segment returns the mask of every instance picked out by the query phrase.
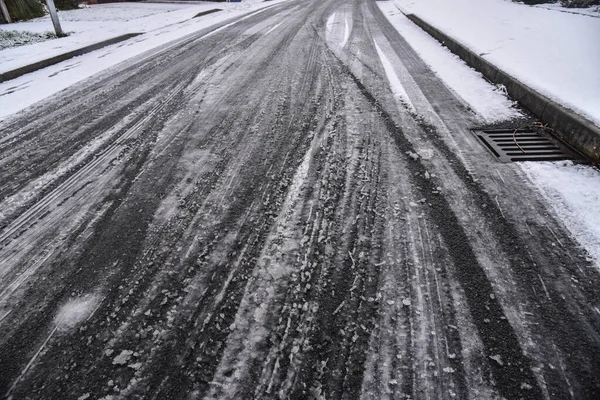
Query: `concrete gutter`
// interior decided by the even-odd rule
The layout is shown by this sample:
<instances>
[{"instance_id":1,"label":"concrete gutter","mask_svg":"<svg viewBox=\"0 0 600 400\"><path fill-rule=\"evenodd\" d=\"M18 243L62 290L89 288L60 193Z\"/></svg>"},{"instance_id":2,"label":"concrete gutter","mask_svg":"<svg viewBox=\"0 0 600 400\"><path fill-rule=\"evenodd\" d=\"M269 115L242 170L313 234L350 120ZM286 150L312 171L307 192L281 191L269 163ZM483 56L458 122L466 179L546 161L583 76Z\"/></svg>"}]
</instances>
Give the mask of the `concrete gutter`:
<instances>
[{"instance_id":1,"label":"concrete gutter","mask_svg":"<svg viewBox=\"0 0 600 400\"><path fill-rule=\"evenodd\" d=\"M85 54L99 49L103 47L117 43L139 35L142 33L129 33L106 40L71 51L43 60L21 67L8 71L0 73L0 83L6 81L17 78L25 74L62 62L71 58Z\"/></svg>"},{"instance_id":2,"label":"concrete gutter","mask_svg":"<svg viewBox=\"0 0 600 400\"><path fill-rule=\"evenodd\" d=\"M589 158L596 163L600 161L600 128L590 121L571 110L557 103L524 84L515 78L507 74L452 38L423 20L414 14L405 14L408 18L462 59L471 67L480 72L493 83L504 85L510 97L518 102L538 118L553 129L555 135Z\"/></svg>"},{"instance_id":3,"label":"concrete gutter","mask_svg":"<svg viewBox=\"0 0 600 400\"><path fill-rule=\"evenodd\" d=\"M222 9L209 9L211 10L204 11L197 14L193 17L192 18L192 19L200 17L206 15L216 12L222 11Z\"/></svg>"}]
</instances>

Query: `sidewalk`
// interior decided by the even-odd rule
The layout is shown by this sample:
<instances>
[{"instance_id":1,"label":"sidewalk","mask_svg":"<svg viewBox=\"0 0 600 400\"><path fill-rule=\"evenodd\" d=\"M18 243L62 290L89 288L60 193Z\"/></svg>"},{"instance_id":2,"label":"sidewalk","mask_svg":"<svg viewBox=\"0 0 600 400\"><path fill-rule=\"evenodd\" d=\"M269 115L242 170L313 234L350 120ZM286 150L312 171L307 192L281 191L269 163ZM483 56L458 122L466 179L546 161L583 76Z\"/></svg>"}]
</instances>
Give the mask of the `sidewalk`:
<instances>
[{"instance_id":1,"label":"sidewalk","mask_svg":"<svg viewBox=\"0 0 600 400\"><path fill-rule=\"evenodd\" d=\"M402 12L416 15L476 53L553 100L578 112L600 126L600 48L596 39L600 36L600 20L594 12L591 16L561 11L547 5L532 7L504 0L480 0L476 2L467 0L391 0L377 3L392 24L437 75L481 117L484 124L518 116L517 111L501 100L500 95L483 77L405 16ZM515 165L523 171L523 179L530 181L575 238L589 253L591 259L600 268L600 214L597 209L600 202L600 171L588 165L576 165L568 161L555 162L520 162Z\"/></svg>"},{"instance_id":2,"label":"sidewalk","mask_svg":"<svg viewBox=\"0 0 600 400\"><path fill-rule=\"evenodd\" d=\"M189 20L198 13L213 8L219 8L217 3L209 3L201 2L197 5L184 4L130 3L113 3L94 5L83 9L58 12L63 31L70 33L68 37L50 40L43 42L0 50L0 73L34 63L38 61L122 35L132 33L142 33L156 30ZM0 25L0 30L25 31L41 33L53 30L52 23L48 15L34 20L4 25Z\"/></svg>"},{"instance_id":3,"label":"sidewalk","mask_svg":"<svg viewBox=\"0 0 600 400\"><path fill-rule=\"evenodd\" d=\"M265 2L261 0L246 0L240 3L197 2L193 3L114 3L93 5L83 9L59 12L59 17L64 31L70 33L69 37L0 50L0 74L65 53L126 34L143 33L139 36L22 76L0 83L0 121L55 93L121 62L198 31L247 13L271 6L285 0L276 0ZM52 30L52 24L48 16L36 20L0 26L1 30L31 31L39 33ZM196 15L214 9L221 9L221 11L195 18Z\"/></svg>"},{"instance_id":4,"label":"sidewalk","mask_svg":"<svg viewBox=\"0 0 600 400\"><path fill-rule=\"evenodd\" d=\"M482 0L478 1L462 0L392 0L406 14L414 14L443 32L502 70L543 95L572 110L600 127L600 47L597 42L600 35L600 14L585 10L575 13L571 10L546 5L534 7L505 0Z\"/></svg>"}]
</instances>

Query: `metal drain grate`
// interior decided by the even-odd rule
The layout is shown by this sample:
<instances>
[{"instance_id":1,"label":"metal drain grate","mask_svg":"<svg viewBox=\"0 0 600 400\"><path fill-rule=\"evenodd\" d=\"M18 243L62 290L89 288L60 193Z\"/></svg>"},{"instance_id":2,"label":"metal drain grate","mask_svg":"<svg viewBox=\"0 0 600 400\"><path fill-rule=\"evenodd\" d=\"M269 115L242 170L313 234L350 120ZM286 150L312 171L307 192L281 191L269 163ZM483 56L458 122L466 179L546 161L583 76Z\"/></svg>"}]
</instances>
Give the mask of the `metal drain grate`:
<instances>
[{"instance_id":1,"label":"metal drain grate","mask_svg":"<svg viewBox=\"0 0 600 400\"><path fill-rule=\"evenodd\" d=\"M475 131L476 134L493 154L502 162L529 161L582 160L582 156L576 153L562 143L555 139L544 136L533 130L529 129L496 129L490 130Z\"/></svg>"}]
</instances>

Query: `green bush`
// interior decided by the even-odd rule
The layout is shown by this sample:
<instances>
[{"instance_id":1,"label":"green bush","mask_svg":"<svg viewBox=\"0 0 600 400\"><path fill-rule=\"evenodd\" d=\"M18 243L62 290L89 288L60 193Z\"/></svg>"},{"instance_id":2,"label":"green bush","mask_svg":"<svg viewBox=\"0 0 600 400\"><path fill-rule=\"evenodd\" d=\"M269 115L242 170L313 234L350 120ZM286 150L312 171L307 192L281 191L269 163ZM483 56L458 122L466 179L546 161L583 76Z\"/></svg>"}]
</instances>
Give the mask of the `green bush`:
<instances>
[{"instance_id":1,"label":"green bush","mask_svg":"<svg viewBox=\"0 0 600 400\"><path fill-rule=\"evenodd\" d=\"M26 20L44 16L45 13L43 5L39 0L5 0L6 6L13 21Z\"/></svg>"},{"instance_id":2,"label":"green bush","mask_svg":"<svg viewBox=\"0 0 600 400\"><path fill-rule=\"evenodd\" d=\"M583 8L588 7L594 5L600 5L600 0L512 0L522 2L526 4L531 5L550 3L560 3L562 6L570 8Z\"/></svg>"},{"instance_id":3,"label":"green bush","mask_svg":"<svg viewBox=\"0 0 600 400\"><path fill-rule=\"evenodd\" d=\"M76 0L55 0L54 2L57 9L62 10L68 10L77 9L79 8L78 4Z\"/></svg>"},{"instance_id":4,"label":"green bush","mask_svg":"<svg viewBox=\"0 0 600 400\"><path fill-rule=\"evenodd\" d=\"M559 0L512 0L515 2L523 2L524 4L533 5L542 4L556 2Z\"/></svg>"},{"instance_id":5,"label":"green bush","mask_svg":"<svg viewBox=\"0 0 600 400\"><path fill-rule=\"evenodd\" d=\"M0 50L7 48L20 46L29 44L34 43L42 42L51 39L55 39L56 37L55 33L51 32L40 33L36 33L27 31L22 31L0 30Z\"/></svg>"},{"instance_id":6,"label":"green bush","mask_svg":"<svg viewBox=\"0 0 600 400\"><path fill-rule=\"evenodd\" d=\"M562 0L561 3L564 7L575 8L579 8L588 7L594 5L600 5L600 0Z\"/></svg>"}]
</instances>

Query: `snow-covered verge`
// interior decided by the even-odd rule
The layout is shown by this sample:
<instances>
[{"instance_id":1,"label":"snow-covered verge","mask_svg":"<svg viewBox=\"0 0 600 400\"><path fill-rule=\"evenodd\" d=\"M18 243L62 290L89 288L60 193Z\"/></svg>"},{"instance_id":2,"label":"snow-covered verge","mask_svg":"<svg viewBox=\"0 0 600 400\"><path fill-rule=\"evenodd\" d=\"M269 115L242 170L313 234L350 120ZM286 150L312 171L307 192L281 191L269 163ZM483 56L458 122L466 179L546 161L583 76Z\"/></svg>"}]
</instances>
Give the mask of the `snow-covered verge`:
<instances>
[{"instance_id":1,"label":"snow-covered verge","mask_svg":"<svg viewBox=\"0 0 600 400\"><path fill-rule=\"evenodd\" d=\"M575 111L600 126L600 47L597 42L600 35L600 19L593 16L563 12L552 9L529 6L505 0L392 0L403 12L415 14L460 42L495 65L539 92Z\"/></svg>"},{"instance_id":2,"label":"snow-covered verge","mask_svg":"<svg viewBox=\"0 0 600 400\"><path fill-rule=\"evenodd\" d=\"M422 30L406 17L391 1L377 3L383 13L395 28L428 65L445 83L451 89L465 101L488 123L511 119L520 116L518 111L504 94L486 81L480 73L469 67L459 58Z\"/></svg>"},{"instance_id":3,"label":"snow-covered verge","mask_svg":"<svg viewBox=\"0 0 600 400\"><path fill-rule=\"evenodd\" d=\"M520 167L524 170L529 179L549 202L556 213L562 220L565 225L577 239L588 251L593 258L597 266L600 267L600 171L590 166L576 165L568 161L562 162L531 162L519 163Z\"/></svg>"},{"instance_id":4,"label":"snow-covered verge","mask_svg":"<svg viewBox=\"0 0 600 400\"><path fill-rule=\"evenodd\" d=\"M155 4L157 3L117 3L94 5L82 10L64 11L60 13L61 23L64 30L72 33L68 37L17 47L0 50L0 73L12 70L47 58L128 33L145 33L132 39L63 62L0 84L0 121L5 118L37 102L97 73L126 60L200 30L259 9L265 8L286 0L274 0L266 2L259 0L246 0L240 3L218 3L208 2ZM16 31L43 32L53 28L48 16L34 21L5 25L1 28ZM216 8L223 10L193 19L198 14Z\"/></svg>"}]
</instances>

